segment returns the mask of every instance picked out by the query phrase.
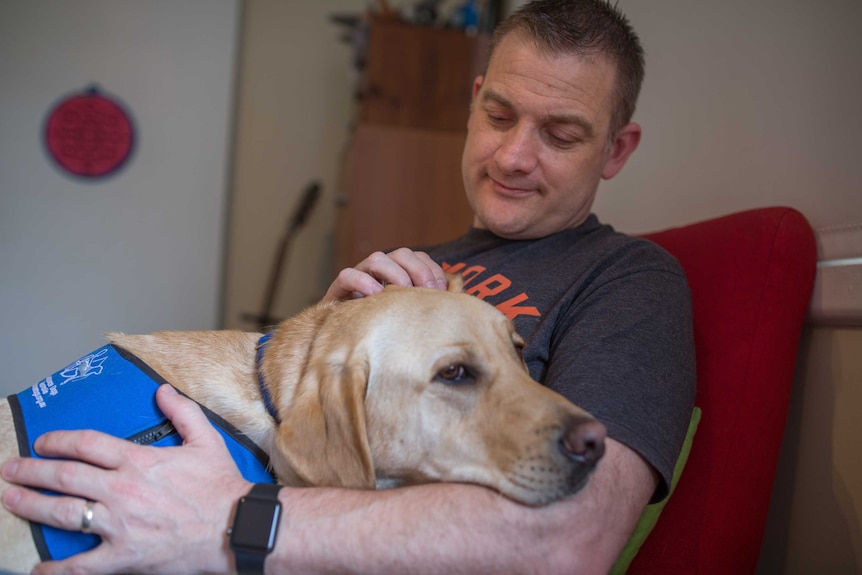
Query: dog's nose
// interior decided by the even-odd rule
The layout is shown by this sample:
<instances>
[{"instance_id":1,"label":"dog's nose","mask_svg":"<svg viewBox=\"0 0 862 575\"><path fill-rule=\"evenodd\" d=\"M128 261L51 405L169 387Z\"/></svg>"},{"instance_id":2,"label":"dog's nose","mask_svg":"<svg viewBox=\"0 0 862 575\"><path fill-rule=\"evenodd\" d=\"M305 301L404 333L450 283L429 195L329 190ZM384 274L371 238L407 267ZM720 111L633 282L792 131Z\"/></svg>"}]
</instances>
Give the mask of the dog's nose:
<instances>
[{"instance_id":1,"label":"dog's nose","mask_svg":"<svg viewBox=\"0 0 862 575\"><path fill-rule=\"evenodd\" d=\"M603 456L605 447L604 442L606 435L606 427L598 421L590 419L591 420L579 420L572 423L561 439L560 445L565 455L577 463L593 465Z\"/></svg>"}]
</instances>

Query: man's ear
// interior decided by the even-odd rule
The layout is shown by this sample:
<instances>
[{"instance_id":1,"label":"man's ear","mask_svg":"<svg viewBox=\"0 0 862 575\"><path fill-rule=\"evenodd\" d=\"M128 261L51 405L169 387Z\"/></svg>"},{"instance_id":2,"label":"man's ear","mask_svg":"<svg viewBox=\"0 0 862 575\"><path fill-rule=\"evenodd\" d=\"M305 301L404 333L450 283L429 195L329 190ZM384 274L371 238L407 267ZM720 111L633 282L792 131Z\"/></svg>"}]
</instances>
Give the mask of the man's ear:
<instances>
[{"instance_id":1,"label":"man's ear","mask_svg":"<svg viewBox=\"0 0 862 575\"><path fill-rule=\"evenodd\" d=\"M483 75L479 75L474 79L471 97L474 101L483 83L484 77Z\"/></svg>"},{"instance_id":2,"label":"man's ear","mask_svg":"<svg viewBox=\"0 0 862 575\"><path fill-rule=\"evenodd\" d=\"M630 123L620 129L611 145L602 173L602 178L608 180L612 178L622 169L629 157L638 147L641 137L641 128L639 124L635 123Z\"/></svg>"}]
</instances>

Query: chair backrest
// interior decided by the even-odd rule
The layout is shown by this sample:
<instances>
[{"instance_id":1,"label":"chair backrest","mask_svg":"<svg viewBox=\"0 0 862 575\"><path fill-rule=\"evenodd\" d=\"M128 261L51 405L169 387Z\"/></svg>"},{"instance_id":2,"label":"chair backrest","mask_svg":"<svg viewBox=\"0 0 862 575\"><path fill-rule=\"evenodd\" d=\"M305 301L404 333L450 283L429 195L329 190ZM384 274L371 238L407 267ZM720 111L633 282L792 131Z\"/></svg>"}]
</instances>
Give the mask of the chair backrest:
<instances>
[{"instance_id":1,"label":"chair backrest","mask_svg":"<svg viewBox=\"0 0 862 575\"><path fill-rule=\"evenodd\" d=\"M698 383L696 405L702 409L702 416L685 470L659 521L631 565L628 574L747 574L756 570L785 425L800 338L812 290L816 266L816 247L813 231L803 215L788 207L756 209L645 235L675 256L685 269L692 292Z\"/></svg>"}]
</instances>

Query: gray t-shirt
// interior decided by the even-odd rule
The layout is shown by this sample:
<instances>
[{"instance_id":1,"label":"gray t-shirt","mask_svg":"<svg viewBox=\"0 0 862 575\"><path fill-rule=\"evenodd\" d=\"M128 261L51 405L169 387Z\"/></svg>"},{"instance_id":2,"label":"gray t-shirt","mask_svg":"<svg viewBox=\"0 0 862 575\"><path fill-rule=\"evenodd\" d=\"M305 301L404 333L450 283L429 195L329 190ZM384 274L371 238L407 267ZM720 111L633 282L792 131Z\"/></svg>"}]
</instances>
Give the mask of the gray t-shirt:
<instances>
[{"instance_id":1,"label":"gray t-shirt","mask_svg":"<svg viewBox=\"0 0 862 575\"><path fill-rule=\"evenodd\" d=\"M659 472L661 479L651 501L659 501L667 495L674 467L684 439L694 402L696 374L689 289L682 268L672 256L652 242L618 233L592 215L581 226L536 240L506 240L474 227L455 241L423 249L447 271L464 275L466 291L494 305L510 317L527 344L524 355L532 377L586 409L607 426L609 436L634 449Z\"/></svg>"}]
</instances>

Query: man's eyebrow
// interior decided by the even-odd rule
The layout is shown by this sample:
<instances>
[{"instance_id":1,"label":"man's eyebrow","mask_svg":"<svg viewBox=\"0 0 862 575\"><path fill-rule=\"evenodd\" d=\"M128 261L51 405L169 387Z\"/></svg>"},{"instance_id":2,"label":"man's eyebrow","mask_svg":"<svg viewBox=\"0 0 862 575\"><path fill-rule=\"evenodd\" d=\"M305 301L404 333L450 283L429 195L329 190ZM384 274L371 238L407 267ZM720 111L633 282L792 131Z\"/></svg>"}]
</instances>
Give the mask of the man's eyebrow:
<instances>
[{"instance_id":1,"label":"man's eyebrow","mask_svg":"<svg viewBox=\"0 0 862 575\"><path fill-rule=\"evenodd\" d=\"M582 130L584 137L588 138L593 136L595 132L593 124L581 115L577 114L546 114L543 119L546 123L565 125L573 125L578 127ZM498 104L508 109L515 109L515 106L506 98L500 94L490 89L486 89L481 96L481 100L484 104L489 102Z\"/></svg>"},{"instance_id":2,"label":"man's eyebrow","mask_svg":"<svg viewBox=\"0 0 862 575\"><path fill-rule=\"evenodd\" d=\"M499 104L506 108L513 109L514 107L510 101L498 93L490 89L482 91L481 101L484 103L490 102Z\"/></svg>"}]
</instances>

